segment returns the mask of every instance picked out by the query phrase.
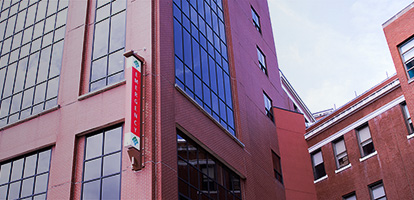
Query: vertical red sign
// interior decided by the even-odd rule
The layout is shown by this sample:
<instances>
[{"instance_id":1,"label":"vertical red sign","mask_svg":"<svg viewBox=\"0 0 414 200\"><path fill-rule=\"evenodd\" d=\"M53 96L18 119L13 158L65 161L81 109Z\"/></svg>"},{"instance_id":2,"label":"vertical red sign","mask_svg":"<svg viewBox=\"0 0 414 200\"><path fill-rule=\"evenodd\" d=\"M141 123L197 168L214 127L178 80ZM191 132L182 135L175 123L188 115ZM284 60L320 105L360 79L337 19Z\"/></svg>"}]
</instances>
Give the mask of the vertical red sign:
<instances>
[{"instance_id":1,"label":"vertical red sign","mask_svg":"<svg viewBox=\"0 0 414 200\"><path fill-rule=\"evenodd\" d=\"M141 145L141 103L142 73L141 74L142 66L142 61L137 58L133 52L128 52L124 54L127 58L126 76L127 82L127 102L126 119L124 146L129 148L133 147L140 151Z\"/></svg>"}]
</instances>

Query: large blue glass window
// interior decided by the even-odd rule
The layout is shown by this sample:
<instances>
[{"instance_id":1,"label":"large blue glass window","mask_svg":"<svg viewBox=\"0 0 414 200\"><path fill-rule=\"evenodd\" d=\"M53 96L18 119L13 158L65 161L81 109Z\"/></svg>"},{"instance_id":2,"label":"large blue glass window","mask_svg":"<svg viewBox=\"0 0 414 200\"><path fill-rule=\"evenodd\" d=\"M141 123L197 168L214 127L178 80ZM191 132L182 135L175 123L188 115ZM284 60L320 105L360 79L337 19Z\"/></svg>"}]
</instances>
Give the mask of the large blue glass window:
<instances>
[{"instance_id":1,"label":"large blue glass window","mask_svg":"<svg viewBox=\"0 0 414 200\"><path fill-rule=\"evenodd\" d=\"M68 0L13 0L0 1L0 126L12 123L51 108L57 105L58 90L63 51L64 39L68 4Z\"/></svg>"},{"instance_id":2,"label":"large blue glass window","mask_svg":"<svg viewBox=\"0 0 414 200\"><path fill-rule=\"evenodd\" d=\"M219 122L231 133L235 135L234 126L234 119L229 67L227 49L222 0L174 0L173 8L174 20L175 69L176 83L180 87Z\"/></svg>"}]
</instances>

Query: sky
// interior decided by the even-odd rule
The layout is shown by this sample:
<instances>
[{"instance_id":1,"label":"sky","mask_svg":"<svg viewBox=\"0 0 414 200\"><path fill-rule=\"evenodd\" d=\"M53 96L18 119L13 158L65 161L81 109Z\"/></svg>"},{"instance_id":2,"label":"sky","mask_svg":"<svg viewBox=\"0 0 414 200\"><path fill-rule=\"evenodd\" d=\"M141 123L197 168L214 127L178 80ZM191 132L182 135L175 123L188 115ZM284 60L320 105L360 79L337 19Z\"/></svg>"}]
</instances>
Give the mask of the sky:
<instances>
[{"instance_id":1,"label":"sky","mask_svg":"<svg viewBox=\"0 0 414 200\"><path fill-rule=\"evenodd\" d=\"M410 4L414 0L268 0L275 44L279 67L311 112L316 112L331 108L338 108L387 78L395 73L395 69L383 31L382 24Z\"/></svg>"}]
</instances>

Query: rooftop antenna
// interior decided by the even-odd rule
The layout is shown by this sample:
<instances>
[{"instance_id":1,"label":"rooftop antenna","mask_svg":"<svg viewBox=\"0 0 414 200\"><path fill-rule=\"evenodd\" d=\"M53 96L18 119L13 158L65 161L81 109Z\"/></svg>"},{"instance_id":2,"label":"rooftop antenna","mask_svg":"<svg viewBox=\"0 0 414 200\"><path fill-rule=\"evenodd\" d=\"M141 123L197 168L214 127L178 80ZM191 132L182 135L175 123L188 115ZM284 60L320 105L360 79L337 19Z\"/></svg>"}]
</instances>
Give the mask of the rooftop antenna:
<instances>
[{"instance_id":1,"label":"rooftop antenna","mask_svg":"<svg viewBox=\"0 0 414 200\"><path fill-rule=\"evenodd\" d=\"M389 76L387 70L386 73L387 79Z\"/></svg>"},{"instance_id":2,"label":"rooftop antenna","mask_svg":"<svg viewBox=\"0 0 414 200\"><path fill-rule=\"evenodd\" d=\"M357 95L356 91L354 91L355 95L356 98L357 96Z\"/></svg>"},{"instance_id":3,"label":"rooftop antenna","mask_svg":"<svg viewBox=\"0 0 414 200\"><path fill-rule=\"evenodd\" d=\"M336 110L336 104L334 104L334 110Z\"/></svg>"}]
</instances>

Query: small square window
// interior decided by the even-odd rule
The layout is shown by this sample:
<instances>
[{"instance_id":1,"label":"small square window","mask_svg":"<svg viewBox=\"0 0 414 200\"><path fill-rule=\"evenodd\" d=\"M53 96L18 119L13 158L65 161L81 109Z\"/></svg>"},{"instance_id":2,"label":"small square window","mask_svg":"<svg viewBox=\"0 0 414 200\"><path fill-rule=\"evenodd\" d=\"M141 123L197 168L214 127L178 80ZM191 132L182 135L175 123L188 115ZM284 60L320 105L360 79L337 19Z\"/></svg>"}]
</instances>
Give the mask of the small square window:
<instances>
[{"instance_id":1,"label":"small square window","mask_svg":"<svg viewBox=\"0 0 414 200\"><path fill-rule=\"evenodd\" d=\"M251 7L252 17L253 25L255 26L256 30L260 32L261 34L260 20L259 15L257 13L253 8L254 7Z\"/></svg>"},{"instance_id":2,"label":"small square window","mask_svg":"<svg viewBox=\"0 0 414 200\"><path fill-rule=\"evenodd\" d=\"M325 176L326 174L323 159L321 150L319 150L311 154L312 163L314 174L314 179L317 180Z\"/></svg>"},{"instance_id":3,"label":"small square window","mask_svg":"<svg viewBox=\"0 0 414 200\"><path fill-rule=\"evenodd\" d=\"M387 200L386 195L384 187L382 181L375 183L369 186L370 193L371 197L372 200Z\"/></svg>"},{"instance_id":4,"label":"small square window","mask_svg":"<svg viewBox=\"0 0 414 200\"><path fill-rule=\"evenodd\" d=\"M373 143L368 125L364 125L364 126L360 128L357 130L357 134L359 142L359 145L361 153L361 157L364 157L370 154L375 152L374 144Z\"/></svg>"}]
</instances>

